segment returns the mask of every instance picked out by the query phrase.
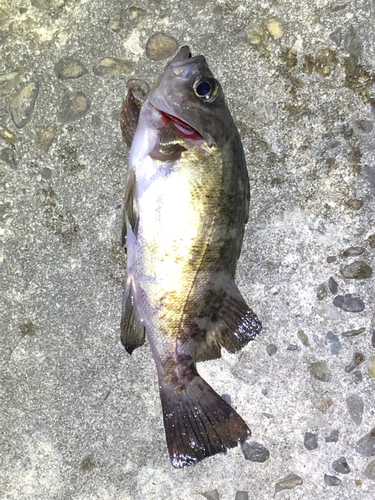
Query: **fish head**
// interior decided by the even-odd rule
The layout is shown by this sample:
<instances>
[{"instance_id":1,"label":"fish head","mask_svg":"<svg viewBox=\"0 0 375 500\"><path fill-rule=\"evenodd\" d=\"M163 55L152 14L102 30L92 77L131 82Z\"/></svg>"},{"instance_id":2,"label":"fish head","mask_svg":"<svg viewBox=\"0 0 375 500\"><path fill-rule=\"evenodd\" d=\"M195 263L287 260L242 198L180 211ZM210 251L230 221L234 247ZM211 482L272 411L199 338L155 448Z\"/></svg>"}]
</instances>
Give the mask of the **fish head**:
<instances>
[{"instance_id":1,"label":"fish head","mask_svg":"<svg viewBox=\"0 0 375 500\"><path fill-rule=\"evenodd\" d=\"M208 66L204 56L200 55L192 57L188 46L183 46L167 65L164 71L157 80L148 97L149 102L162 114L162 118L165 126L170 122L184 139L204 140L209 147L214 146L218 147L226 140L233 130L233 121L225 102L221 85L215 78Z\"/></svg>"}]
</instances>

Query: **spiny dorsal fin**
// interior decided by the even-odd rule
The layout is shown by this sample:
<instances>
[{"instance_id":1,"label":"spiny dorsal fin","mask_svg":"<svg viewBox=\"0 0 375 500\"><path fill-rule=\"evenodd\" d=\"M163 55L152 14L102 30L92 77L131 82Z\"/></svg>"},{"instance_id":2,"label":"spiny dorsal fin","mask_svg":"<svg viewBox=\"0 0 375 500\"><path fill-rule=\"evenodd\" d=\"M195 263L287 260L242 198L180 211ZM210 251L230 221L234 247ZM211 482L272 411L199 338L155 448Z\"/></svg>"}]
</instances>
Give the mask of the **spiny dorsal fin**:
<instances>
[{"instance_id":1,"label":"spiny dorsal fin","mask_svg":"<svg viewBox=\"0 0 375 500\"><path fill-rule=\"evenodd\" d=\"M130 148L137 127L141 106L141 102L136 98L134 96L131 89L128 90L127 98L123 102L121 116L120 125L122 132L123 139Z\"/></svg>"}]
</instances>

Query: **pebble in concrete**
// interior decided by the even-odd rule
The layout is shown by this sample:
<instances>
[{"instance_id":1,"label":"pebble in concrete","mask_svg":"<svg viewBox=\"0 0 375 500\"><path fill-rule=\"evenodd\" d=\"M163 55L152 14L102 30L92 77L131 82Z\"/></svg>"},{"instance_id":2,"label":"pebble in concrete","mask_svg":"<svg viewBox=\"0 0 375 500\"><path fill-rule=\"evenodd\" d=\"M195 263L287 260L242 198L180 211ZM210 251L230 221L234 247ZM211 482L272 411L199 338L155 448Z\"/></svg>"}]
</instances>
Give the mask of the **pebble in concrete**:
<instances>
[{"instance_id":1,"label":"pebble in concrete","mask_svg":"<svg viewBox=\"0 0 375 500\"><path fill-rule=\"evenodd\" d=\"M365 356L360 352L355 352L353 355L352 359L349 364L345 367L345 371L346 373L350 373L358 366L365 361Z\"/></svg>"},{"instance_id":2,"label":"pebble in concrete","mask_svg":"<svg viewBox=\"0 0 375 500\"><path fill-rule=\"evenodd\" d=\"M365 248L361 247L357 247L353 246L354 247L349 247L348 249L344 250L340 253L341 257L345 258L362 255L365 251Z\"/></svg>"},{"instance_id":3,"label":"pebble in concrete","mask_svg":"<svg viewBox=\"0 0 375 500\"><path fill-rule=\"evenodd\" d=\"M5 148L1 150L0 155L0 160L2 161L14 169L17 167L17 159L14 151L10 148Z\"/></svg>"},{"instance_id":4,"label":"pebble in concrete","mask_svg":"<svg viewBox=\"0 0 375 500\"><path fill-rule=\"evenodd\" d=\"M337 28L334 32L330 33L329 38L339 47L341 44L342 36L342 32L341 28Z\"/></svg>"},{"instance_id":5,"label":"pebble in concrete","mask_svg":"<svg viewBox=\"0 0 375 500\"><path fill-rule=\"evenodd\" d=\"M72 57L66 57L62 58L55 64L54 69L56 75L59 79L64 80L77 79L88 73L88 71L81 61Z\"/></svg>"},{"instance_id":6,"label":"pebble in concrete","mask_svg":"<svg viewBox=\"0 0 375 500\"><path fill-rule=\"evenodd\" d=\"M71 96L66 94L61 103L57 116L60 121L65 124L79 120L87 114L91 106L91 102L90 101L83 92L79 92Z\"/></svg>"},{"instance_id":7,"label":"pebble in concrete","mask_svg":"<svg viewBox=\"0 0 375 500\"><path fill-rule=\"evenodd\" d=\"M318 310L318 314L323 318L328 320L332 320L334 321L339 319L340 318L340 314L336 307L333 307L335 306L329 304L325 304Z\"/></svg>"},{"instance_id":8,"label":"pebble in concrete","mask_svg":"<svg viewBox=\"0 0 375 500\"><path fill-rule=\"evenodd\" d=\"M6 141L9 144L13 146L18 142L18 137L10 130L7 127L0 125L0 137Z\"/></svg>"},{"instance_id":9,"label":"pebble in concrete","mask_svg":"<svg viewBox=\"0 0 375 500\"><path fill-rule=\"evenodd\" d=\"M150 59L154 61L159 61L164 60L172 56L176 51L178 47L178 43L176 39L163 33L156 33L150 37L146 44L146 56Z\"/></svg>"},{"instance_id":10,"label":"pebble in concrete","mask_svg":"<svg viewBox=\"0 0 375 500\"><path fill-rule=\"evenodd\" d=\"M10 110L13 120L15 124L18 128L22 128L26 126L31 119L32 114L34 110L39 90L39 84L36 82L31 82L23 88L12 100L10 104Z\"/></svg>"},{"instance_id":11,"label":"pebble in concrete","mask_svg":"<svg viewBox=\"0 0 375 500\"><path fill-rule=\"evenodd\" d=\"M375 481L375 460L371 460L373 461L369 462L364 471L364 475L369 479Z\"/></svg>"},{"instance_id":12,"label":"pebble in concrete","mask_svg":"<svg viewBox=\"0 0 375 500\"><path fill-rule=\"evenodd\" d=\"M330 277L328 283L328 287L331 293L335 295L338 291L338 283L333 279L335 278Z\"/></svg>"},{"instance_id":13,"label":"pebble in concrete","mask_svg":"<svg viewBox=\"0 0 375 500\"><path fill-rule=\"evenodd\" d=\"M306 432L304 438L304 446L310 451L315 449L318 448L318 435L314 433Z\"/></svg>"},{"instance_id":14,"label":"pebble in concrete","mask_svg":"<svg viewBox=\"0 0 375 500\"><path fill-rule=\"evenodd\" d=\"M37 146L38 144L39 149L45 153L48 151L56 135L57 129L58 128L54 125L50 125L46 127L42 129L41 129L38 135L38 141Z\"/></svg>"},{"instance_id":15,"label":"pebble in concrete","mask_svg":"<svg viewBox=\"0 0 375 500\"><path fill-rule=\"evenodd\" d=\"M375 356L370 356L368 362L368 373L369 373L371 377L375 377Z\"/></svg>"},{"instance_id":16,"label":"pebble in concrete","mask_svg":"<svg viewBox=\"0 0 375 500\"><path fill-rule=\"evenodd\" d=\"M346 294L345 296L341 295L336 296L333 301L333 305L347 312L360 312L364 310L365 306L363 301L359 297L355 297L351 294Z\"/></svg>"},{"instance_id":17,"label":"pebble in concrete","mask_svg":"<svg viewBox=\"0 0 375 500\"><path fill-rule=\"evenodd\" d=\"M273 344L270 344L266 346L267 355L272 356L277 353L277 346Z\"/></svg>"},{"instance_id":18,"label":"pebble in concrete","mask_svg":"<svg viewBox=\"0 0 375 500\"><path fill-rule=\"evenodd\" d=\"M203 496L208 500L220 500L220 496L218 491L219 490L216 489L212 490L202 493L202 497Z\"/></svg>"},{"instance_id":19,"label":"pebble in concrete","mask_svg":"<svg viewBox=\"0 0 375 500\"><path fill-rule=\"evenodd\" d=\"M107 57L102 59L94 66L93 70L94 74L98 76L109 75L114 75L125 74L131 72L134 66L134 65L131 61L127 61L115 58Z\"/></svg>"},{"instance_id":20,"label":"pebble in concrete","mask_svg":"<svg viewBox=\"0 0 375 500\"><path fill-rule=\"evenodd\" d=\"M249 500L249 496L247 491L237 491L236 493L235 500Z\"/></svg>"},{"instance_id":21,"label":"pebble in concrete","mask_svg":"<svg viewBox=\"0 0 375 500\"><path fill-rule=\"evenodd\" d=\"M341 269L341 273L344 278L353 279L366 279L372 277L372 269L366 262L362 261L356 261L346 266Z\"/></svg>"},{"instance_id":22,"label":"pebble in concrete","mask_svg":"<svg viewBox=\"0 0 375 500\"><path fill-rule=\"evenodd\" d=\"M330 382L332 379L332 375L327 364L325 362L321 362L317 361L319 362L314 362L309 365L309 370L313 377L320 381L325 382Z\"/></svg>"},{"instance_id":23,"label":"pebble in concrete","mask_svg":"<svg viewBox=\"0 0 375 500\"><path fill-rule=\"evenodd\" d=\"M141 79L129 79L126 85L128 90L132 90L133 95L139 100L143 102L147 96L150 90L150 88L149 84L145 81Z\"/></svg>"},{"instance_id":24,"label":"pebble in concrete","mask_svg":"<svg viewBox=\"0 0 375 500\"><path fill-rule=\"evenodd\" d=\"M328 332L326 336L330 344L330 350L332 354L336 355L340 352L342 347L338 336L334 334L332 333L334 332Z\"/></svg>"},{"instance_id":25,"label":"pebble in concrete","mask_svg":"<svg viewBox=\"0 0 375 500\"><path fill-rule=\"evenodd\" d=\"M244 455L245 459L254 462L258 462L262 463L268 460L270 456L270 451L261 444L257 442L246 443L246 442L241 445L242 451Z\"/></svg>"},{"instance_id":26,"label":"pebble in concrete","mask_svg":"<svg viewBox=\"0 0 375 500\"><path fill-rule=\"evenodd\" d=\"M364 456L368 457L375 456L375 427L371 429L369 433L365 434L362 438L359 439L356 445L356 452Z\"/></svg>"},{"instance_id":27,"label":"pebble in concrete","mask_svg":"<svg viewBox=\"0 0 375 500\"><path fill-rule=\"evenodd\" d=\"M345 457L343 456L340 457L332 463L332 468L337 472L343 474L349 474L351 471L350 467L347 462Z\"/></svg>"},{"instance_id":28,"label":"pebble in concrete","mask_svg":"<svg viewBox=\"0 0 375 500\"><path fill-rule=\"evenodd\" d=\"M331 442L335 443L338 442L339 436L339 430L332 430L329 436L328 435L325 439L326 442Z\"/></svg>"},{"instance_id":29,"label":"pebble in concrete","mask_svg":"<svg viewBox=\"0 0 375 500\"><path fill-rule=\"evenodd\" d=\"M365 333L366 328L363 327L359 329L355 329L343 332L342 335L344 337L348 338L356 336L362 334L364 331Z\"/></svg>"},{"instance_id":30,"label":"pebble in concrete","mask_svg":"<svg viewBox=\"0 0 375 500\"><path fill-rule=\"evenodd\" d=\"M327 486L337 486L341 484L341 480L335 476L333 476L325 474L324 477L324 481Z\"/></svg>"},{"instance_id":31,"label":"pebble in concrete","mask_svg":"<svg viewBox=\"0 0 375 500\"><path fill-rule=\"evenodd\" d=\"M299 475L292 473L280 480L275 484L275 492L278 492L287 489L292 489L299 485L300 485L304 484L302 479Z\"/></svg>"},{"instance_id":32,"label":"pebble in concrete","mask_svg":"<svg viewBox=\"0 0 375 500\"><path fill-rule=\"evenodd\" d=\"M317 292L317 296L318 300L323 300L327 295L327 289L325 284L320 284L318 287Z\"/></svg>"},{"instance_id":33,"label":"pebble in concrete","mask_svg":"<svg viewBox=\"0 0 375 500\"><path fill-rule=\"evenodd\" d=\"M363 380L363 376L361 372L358 370L357 370L352 373L352 379L355 384L359 384Z\"/></svg>"}]
</instances>

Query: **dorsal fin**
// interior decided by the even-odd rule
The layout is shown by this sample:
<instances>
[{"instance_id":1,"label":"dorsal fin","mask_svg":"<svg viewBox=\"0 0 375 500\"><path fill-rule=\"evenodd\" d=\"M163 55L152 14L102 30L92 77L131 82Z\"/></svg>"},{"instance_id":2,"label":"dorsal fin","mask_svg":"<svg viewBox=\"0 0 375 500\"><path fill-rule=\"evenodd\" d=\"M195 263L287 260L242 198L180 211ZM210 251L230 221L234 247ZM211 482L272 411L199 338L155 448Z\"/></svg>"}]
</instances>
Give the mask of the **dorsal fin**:
<instances>
[{"instance_id":1,"label":"dorsal fin","mask_svg":"<svg viewBox=\"0 0 375 500\"><path fill-rule=\"evenodd\" d=\"M137 127L141 106L141 102L136 98L135 98L131 89L128 90L127 98L123 102L121 116L120 125L122 132L123 139L130 148Z\"/></svg>"}]
</instances>

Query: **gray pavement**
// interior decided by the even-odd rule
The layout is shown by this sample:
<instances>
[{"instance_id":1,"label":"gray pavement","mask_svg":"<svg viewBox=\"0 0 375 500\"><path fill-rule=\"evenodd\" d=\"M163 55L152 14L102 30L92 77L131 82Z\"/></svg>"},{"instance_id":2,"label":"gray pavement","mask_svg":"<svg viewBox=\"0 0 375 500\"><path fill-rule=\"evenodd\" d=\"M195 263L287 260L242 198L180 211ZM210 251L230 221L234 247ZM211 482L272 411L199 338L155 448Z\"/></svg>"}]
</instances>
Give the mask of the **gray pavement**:
<instances>
[{"instance_id":1,"label":"gray pavement","mask_svg":"<svg viewBox=\"0 0 375 500\"><path fill-rule=\"evenodd\" d=\"M1 315L1 442L0 497L6 499L194 500L343 499L373 500L375 488L375 291L374 282L375 242L375 0L330 1L190 0L181 1L47 0L0 0L0 152L4 306ZM200 374L221 394L225 394L253 431L247 447L234 449L183 470L172 469L166 447L155 367L148 344L128 356L119 340L122 287L126 261L120 242L122 207L129 148L122 142L119 124L120 107L129 85L142 97L178 46L189 44L193 54L203 53L222 86L244 142L251 184L250 216L237 273L237 285L264 325L263 334L236 356L224 352L222 359L199 364Z\"/></svg>"}]
</instances>

